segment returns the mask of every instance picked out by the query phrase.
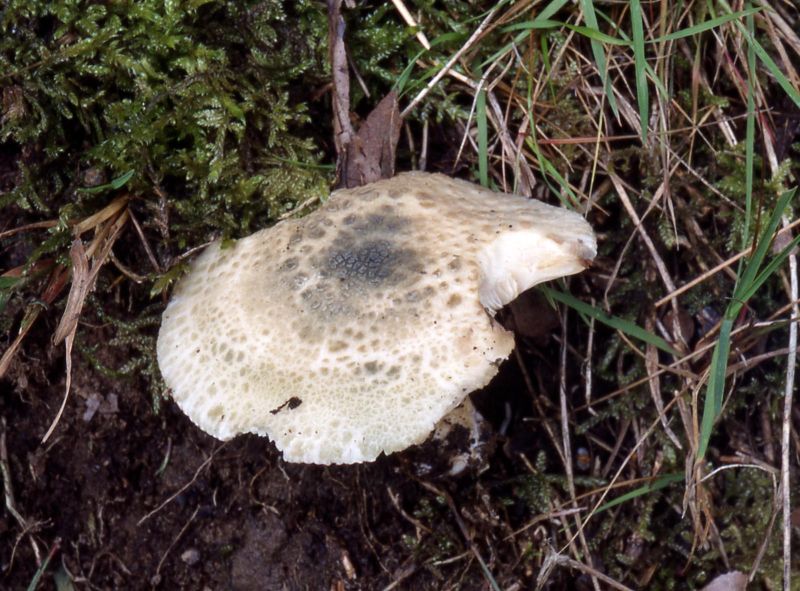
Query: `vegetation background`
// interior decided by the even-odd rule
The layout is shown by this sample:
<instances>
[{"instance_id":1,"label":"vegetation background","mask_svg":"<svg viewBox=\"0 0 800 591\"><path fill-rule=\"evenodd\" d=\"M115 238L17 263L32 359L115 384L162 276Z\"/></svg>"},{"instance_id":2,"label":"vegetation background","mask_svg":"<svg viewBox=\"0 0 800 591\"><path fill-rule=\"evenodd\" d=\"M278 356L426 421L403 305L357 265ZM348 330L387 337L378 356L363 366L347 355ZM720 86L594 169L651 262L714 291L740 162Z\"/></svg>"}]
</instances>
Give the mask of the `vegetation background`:
<instances>
[{"instance_id":1,"label":"vegetation background","mask_svg":"<svg viewBox=\"0 0 800 591\"><path fill-rule=\"evenodd\" d=\"M798 295L794 190L800 170L800 11L794 1L415 0L353 3L344 7L353 117L358 122L391 89L397 90L405 117L397 168L439 171L575 208L596 227L601 250L593 268L577 278L544 288L514 311L518 348L495 382L474 398L492 426L482 459L458 477L447 476L448 450L429 445L361 467L286 466L268 441L246 436L223 445L195 429L169 400L155 364L153 343L170 288L196 250L214 238L235 239L290 215L301 215L327 196L334 179L327 8L321 1L130 0L7 0L0 8L0 469L5 506L0 515L0 587L11 589L483 589L700 588L722 572L741 570L757 589L798 588L798 560L789 551L797 516L798 412L793 403Z\"/></svg>"}]
</instances>

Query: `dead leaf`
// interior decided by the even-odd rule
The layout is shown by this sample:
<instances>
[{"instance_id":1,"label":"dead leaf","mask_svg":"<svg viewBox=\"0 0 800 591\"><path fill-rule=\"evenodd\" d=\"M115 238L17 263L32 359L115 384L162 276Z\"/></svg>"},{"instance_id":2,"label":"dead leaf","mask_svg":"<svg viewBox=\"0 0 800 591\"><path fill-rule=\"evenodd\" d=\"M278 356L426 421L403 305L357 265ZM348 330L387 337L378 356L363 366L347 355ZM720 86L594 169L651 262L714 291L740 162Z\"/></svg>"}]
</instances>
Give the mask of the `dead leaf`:
<instances>
[{"instance_id":1,"label":"dead leaf","mask_svg":"<svg viewBox=\"0 0 800 591\"><path fill-rule=\"evenodd\" d=\"M349 188L359 186L394 176L395 153L401 130L401 120L396 93L392 90L372 111L364 122L353 140L346 148L346 161L344 167L344 185Z\"/></svg>"},{"instance_id":2,"label":"dead leaf","mask_svg":"<svg viewBox=\"0 0 800 591\"><path fill-rule=\"evenodd\" d=\"M53 342L56 346L61 343L69 333L74 331L89 288L89 266L82 240L76 237L70 248L70 257L72 264L72 279L69 293L63 315L53 337Z\"/></svg>"},{"instance_id":3,"label":"dead leaf","mask_svg":"<svg viewBox=\"0 0 800 591\"><path fill-rule=\"evenodd\" d=\"M344 41L345 23L341 13L341 0L328 0L328 24L329 56L332 74L332 96L334 139L337 152L337 187L356 187L394 175L395 150L399 140L402 118L399 111L396 93L391 92L373 109L356 134L351 122L349 66Z\"/></svg>"},{"instance_id":4,"label":"dead leaf","mask_svg":"<svg viewBox=\"0 0 800 591\"><path fill-rule=\"evenodd\" d=\"M128 219L128 211L123 209L121 214L112 222L103 223L97 230L94 238L88 249L84 249L82 241L79 237L74 240L70 249L70 255L72 263L72 282L64 312L52 340L56 346L63 340L65 342L66 370L65 391L61 406L42 440L44 444L53 433L63 413L70 393L72 362L71 355L79 318L88 293L93 289L100 269L105 263L118 236ZM91 268L89 263L91 257Z\"/></svg>"}]
</instances>

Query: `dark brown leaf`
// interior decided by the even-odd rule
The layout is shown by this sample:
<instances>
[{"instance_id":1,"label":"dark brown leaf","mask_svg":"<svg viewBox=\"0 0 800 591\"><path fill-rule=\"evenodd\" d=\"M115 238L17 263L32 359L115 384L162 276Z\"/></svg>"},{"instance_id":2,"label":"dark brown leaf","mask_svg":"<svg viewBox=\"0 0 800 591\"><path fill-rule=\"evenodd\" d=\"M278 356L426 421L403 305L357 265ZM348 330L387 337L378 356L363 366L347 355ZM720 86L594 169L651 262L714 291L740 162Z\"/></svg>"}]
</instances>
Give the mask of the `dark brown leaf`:
<instances>
[{"instance_id":1,"label":"dark brown leaf","mask_svg":"<svg viewBox=\"0 0 800 591\"><path fill-rule=\"evenodd\" d=\"M346 159L344 173L344 186L351 188L394 176L395 153L401 130L401 120L396 93L392 90L372 111L359 129L358 133L346 150Z\"/></svg>"}]
</instances>

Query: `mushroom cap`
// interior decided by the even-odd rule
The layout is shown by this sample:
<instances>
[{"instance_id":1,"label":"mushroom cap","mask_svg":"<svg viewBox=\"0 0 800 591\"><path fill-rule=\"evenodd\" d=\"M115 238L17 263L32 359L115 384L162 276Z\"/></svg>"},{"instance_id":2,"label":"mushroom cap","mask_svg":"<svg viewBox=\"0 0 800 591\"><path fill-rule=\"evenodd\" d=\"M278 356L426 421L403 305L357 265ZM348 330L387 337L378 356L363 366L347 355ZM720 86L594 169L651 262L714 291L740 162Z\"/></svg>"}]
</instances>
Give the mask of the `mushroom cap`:
<instances>
[{"instance_id":1,"label":"mushroom cap","mask_svg":"<svg viewBox=\"0 0 800 591\"><path fill-rule=\"evenodd\" d=\"M595 255L596 243L590 226L578 214L522 197L492 192L474 184L440 175L416 172L333 193L326 203L305 218L287 220L222 248L219 242L205 249L179 284L164 314L157 345L158 361L165 381L182 410L202 429L221 440L246 432L269 436L289 461L326 464L368 461L425 440L437 422L474 390L487 384L514 346L513 335L493 321L491 314L533 284L582 270Z\"/></svg>"}]
</instances>

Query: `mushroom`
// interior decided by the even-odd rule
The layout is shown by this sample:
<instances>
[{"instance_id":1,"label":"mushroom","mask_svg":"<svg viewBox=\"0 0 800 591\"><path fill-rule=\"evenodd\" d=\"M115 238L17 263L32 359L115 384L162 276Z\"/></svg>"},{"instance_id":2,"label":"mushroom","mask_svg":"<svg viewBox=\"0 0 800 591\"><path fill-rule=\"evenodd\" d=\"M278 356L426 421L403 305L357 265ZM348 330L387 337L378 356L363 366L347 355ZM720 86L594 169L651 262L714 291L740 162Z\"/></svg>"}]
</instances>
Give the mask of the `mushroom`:
<instances>
[{"instance_id":1,"label":"mushroom","mask_svg":"<svg viewBox=\"0 0 800 591\"><path fill-rule=\"evenodd\" d=\"M337 191L315 212L301 219L290 219L242 239L229 248L215 242L201 254L178 285L164 314L157 344L158 361L165 380L179 406L199 428L222 440L246 432L270 436L288 461L325 464L366 462L424 441L439 420L475 390L487 384L514 346L513 335L493 320L493 313L535 284L583 270L596 254L596 242L589 224L576 213L519 196L496 193L476 185L437 174L411 172L357 188Z\"/></svg>"}]
</instances>

